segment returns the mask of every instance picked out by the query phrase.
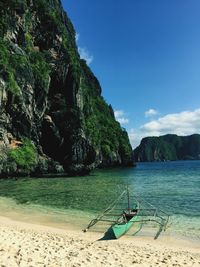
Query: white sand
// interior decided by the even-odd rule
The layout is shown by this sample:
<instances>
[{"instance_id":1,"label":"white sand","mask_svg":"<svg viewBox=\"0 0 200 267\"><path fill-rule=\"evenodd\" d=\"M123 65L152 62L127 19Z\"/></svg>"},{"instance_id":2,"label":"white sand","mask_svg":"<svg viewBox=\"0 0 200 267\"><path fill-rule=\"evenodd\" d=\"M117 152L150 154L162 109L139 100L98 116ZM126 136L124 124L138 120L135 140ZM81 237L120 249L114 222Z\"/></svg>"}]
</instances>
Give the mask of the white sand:
<instances>
[{"instance_id":1,"label":"white sand","mask_svg":"<svg viewBox=\"0 0 200 267\"><path fill-rule=\"evenodd\" d=\"M59 266L62 267L76 267L80 266L89 267L112 266L116 267L131 266L135 267L176 266L182 267L187 266L200 267L200 249L199 244L191 243L184 241L178 241L165 237L155 241L151 238L147 239L140 237L127 237L125 236L118 240L97 241L102 237L102 233L89 232L85 233L76 230L62 229L36 224L33 224L12 220L5 217L0 217L0 267L13 267L17 266L24 267L38 267L42 266L55 267Z\"/></svg>"}]
</instances>

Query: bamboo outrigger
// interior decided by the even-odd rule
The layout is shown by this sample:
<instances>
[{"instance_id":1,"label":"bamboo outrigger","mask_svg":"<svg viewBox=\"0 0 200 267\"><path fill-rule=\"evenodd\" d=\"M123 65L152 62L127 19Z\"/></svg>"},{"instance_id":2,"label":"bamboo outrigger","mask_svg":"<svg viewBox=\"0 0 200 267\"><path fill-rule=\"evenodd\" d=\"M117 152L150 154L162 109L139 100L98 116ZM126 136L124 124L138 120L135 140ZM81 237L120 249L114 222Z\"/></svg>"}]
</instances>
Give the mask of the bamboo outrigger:
<instances>
[{"instance_id":1,"label":"bamboo outrigger","mask_svg":"<svg viewBox=\"0 0 200 267\"><path fill-rule=\"evenodd\" d=\"M137 223L140 224L139 229L135 232L139 232L145 222L154 222L158 224L159 228L154 238L157 239L162 231L165 231L169 221L169 215L162 210L158 209L148 202L138 196L131 196L128 187L122 193L114 202L109 205L110 206L95 218L96 219L91 220L87 227L82 231L86 232L92 227L99 222L106 222L110 224L109 230L111 230L115 238L118 238L125 234L131 227ZM123 202L125 197L127 197L126 207L123 206Z\"/></svg>"}]
</instances>

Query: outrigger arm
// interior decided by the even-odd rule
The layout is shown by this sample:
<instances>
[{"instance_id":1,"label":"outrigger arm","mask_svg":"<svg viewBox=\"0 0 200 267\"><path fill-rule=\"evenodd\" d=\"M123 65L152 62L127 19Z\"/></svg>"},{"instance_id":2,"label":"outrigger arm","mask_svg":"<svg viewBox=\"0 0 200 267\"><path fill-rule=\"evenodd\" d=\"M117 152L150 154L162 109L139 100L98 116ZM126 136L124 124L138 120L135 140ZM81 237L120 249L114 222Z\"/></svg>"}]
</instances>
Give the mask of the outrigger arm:
<instances>
[{"instance_id":1,"label":"outrigger arm","mask_svg":"<svg viewBox=\"0 0 200 267\"><path fill-rule=\"evenodd\" d=\"M130 196L128 186L126 191L125 189L120 196L113 202L111 203L109 207L96 217L97 218L92 219L88 225L83 231L86 232L97 223L101 221L102 222L106 222L111 223L112 227L114 226L112 225L120 225L127 222L123 220L124 211L122 207L123 206L118 206L121 199L121 205L123 204L122 199L123 201L122 197L127 193L128 201L128 205L125 210L130 213L132 208L137 210L137 215L138 219L134 220L134 224L137 223L141 223L140 228L135 234L139 232L141 229L144 222L154 222L160 225L158 231L153 239L157 239L161 233L161 232L166 230L169 220L169 215L165 212L157 208L150 203L140 197L136 195L134 196ZM132 207L130 201L130 197L133 197L134 201L135 204L136 202L136 208ZM147 203L145 204L151 207L148 208L142 208L140 207L140 203ZM146 217L146 219L142 218Z\"/></svg>"}]
</instances>

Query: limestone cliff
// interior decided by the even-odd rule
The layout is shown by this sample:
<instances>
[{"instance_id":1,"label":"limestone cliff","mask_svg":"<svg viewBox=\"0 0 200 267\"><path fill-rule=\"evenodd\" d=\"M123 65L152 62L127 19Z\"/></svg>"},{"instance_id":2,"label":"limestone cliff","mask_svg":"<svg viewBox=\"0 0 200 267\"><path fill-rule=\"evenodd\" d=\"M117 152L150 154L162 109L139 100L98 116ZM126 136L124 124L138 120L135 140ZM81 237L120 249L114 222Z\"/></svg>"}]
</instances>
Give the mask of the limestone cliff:
<instances>
[{"instance_id":1,"label":"limestone cliff","mask_svg":"<svg viewBox=\"0 0 200 267\"><path fill-rule=\"evenodd\" d=\"M147 137L142 139L141 143L134 151L134 157L135 161L139 162L152 161L157 161L180 160L189 160L200 159L200 134L194 134L190 136L179 136L171 134L158 137Z\"/></svg>"},{"instance_id":2,"label":"limestone cliff","mask_svg":"<svg viewBox=\"0 0 200 267\"><path fill-rule=\"evenodd\" d=\"M107 105L102 96L100 84L84 60L81 60L77 50L75 39L75 31L72 24L63 9L60 0L0 0L0 160L0 172L2 176L12 174L17 175L50 172L59 172L66 171L73 174L83 174L97 166L132 165L132 151L126 131L120 127L119 123L115 120L112 107Z\"/></svg>"}]
</instances>

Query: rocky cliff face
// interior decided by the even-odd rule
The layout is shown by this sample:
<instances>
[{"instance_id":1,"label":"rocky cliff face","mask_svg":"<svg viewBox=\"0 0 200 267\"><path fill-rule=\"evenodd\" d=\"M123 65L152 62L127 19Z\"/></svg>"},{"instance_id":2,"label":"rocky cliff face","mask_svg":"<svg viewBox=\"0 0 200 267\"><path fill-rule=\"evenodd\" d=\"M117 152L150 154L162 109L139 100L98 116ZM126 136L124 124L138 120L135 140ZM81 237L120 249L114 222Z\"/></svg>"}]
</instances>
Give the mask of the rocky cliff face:
<instances>
[{"instance_id":1,"label":"rocky cliff face","mask_svg":"<svg viewBox=\"0 0 200 267\"><path fill-rule=\"evenodd\" d=\"M196 134L189 136L179 136L170 134L165 136L155 137L147 137L142 139L141 143L134 151L134 157L135 161L140 162L157 161L180 160L184 160L188 159L189 160L200 159L200 135Z\"/></svg>"},{"instance_id":2,"label":"rocky cliff face","mask_svg":"<svg viewBox=\"0 0 200 267\"><path fill-rule=\"evenodd\" d=\"M97 166L132 165L132 150L126 133L115 120L112 107L107 105L102 96L100 84L87 65L85 61L80 59L75 42L75 31L68 17L62 8L60 0L14 0L6 1L2 0L0 4L0 159L0 171L1 175L53 172L59 172L66 171L73 174L82 174Z\"/></svg>"}]
</instances>

